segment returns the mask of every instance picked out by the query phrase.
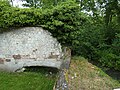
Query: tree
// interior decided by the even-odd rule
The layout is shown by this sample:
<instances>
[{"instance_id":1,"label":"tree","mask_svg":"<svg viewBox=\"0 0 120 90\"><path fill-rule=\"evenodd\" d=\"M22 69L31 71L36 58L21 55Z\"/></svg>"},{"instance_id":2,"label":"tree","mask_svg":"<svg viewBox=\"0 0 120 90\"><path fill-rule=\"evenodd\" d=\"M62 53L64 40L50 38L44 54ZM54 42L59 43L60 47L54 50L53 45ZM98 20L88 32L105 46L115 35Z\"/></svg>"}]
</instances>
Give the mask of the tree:
<instances>
[{"instance_id":1,"label":"tree","mask_svg":"<svg viewBox=\"0 0 120 90\"><path fill-rule=\"evenodd\" d=\"M120 34L120 29L117 29L118 25L120 21L120 5L118 1L120 0L109 0L106 2L105 9L105 18L104 16L105 20L105 27L106 25L105 35L107 44L112 44L112 42L115 37L116 33L118 33L119 32Z\"/></svg>"},{"instance_id":2,"label":"tree","mask_svg":"<svg viewBox=\"0 0 120 90\"><path fill-rule=\"evenodd\" d=\"M113 17L117 17L119 20L120 16L120 4L117 2L120 0L108 0L108 2L106 4L105 9L106 7L105 16L105 22L107 26L112 22Z\"/></svg>"},{"instance_id":3,"label":"tree","mask_svg":"<svg viewBox=\"0 0 120 90\"><path fill-rule=\"evenodd\" d=\"M27 2L24 4L23 5L23 6L30 7L35 7L36 8L41 7L42 4L42 0L22 0Z\"/></svg>"},{"instance_id":4,"label":"tree","mask_svg":"<svg viewBox=\"0 0 120 90\"><path fill-rule=\"evenodd\" d=\"M58 3L66 1L67 0L21 0L24 1L28 2L22 5L28 7L42 8L50 8L52 6L56 6Z\"/></svg>"},{"instance_id":5,"label":"tree","mask_svg":"<svg viewBox=\"0 0 120 90\"><path fill-rule=\"evenodd\" d=\"M10 1L13 7L13 0L10 0Z\"/></svg>"}]
</instances>

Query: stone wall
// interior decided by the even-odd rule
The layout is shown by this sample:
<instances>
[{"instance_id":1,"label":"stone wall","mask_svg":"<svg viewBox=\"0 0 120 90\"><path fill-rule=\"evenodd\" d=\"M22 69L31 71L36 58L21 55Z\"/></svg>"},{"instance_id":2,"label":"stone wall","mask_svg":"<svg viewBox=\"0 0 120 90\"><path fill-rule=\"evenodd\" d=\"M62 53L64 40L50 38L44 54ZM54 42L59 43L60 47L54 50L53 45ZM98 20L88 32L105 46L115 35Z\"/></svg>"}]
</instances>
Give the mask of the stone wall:
<instances>
[{"instance_id":1,"label":"stone wall","mask_svg":"<svg viewBox=\"0 0 120 90\"><path fill-rule=\"evenodd\" d=\"M69 88L68 83L68 70L70 65L71 57L71 50L69 48L65 47L64 50L63 62L60 70L58 76L58 78L53 89L54 90L68 90L68 86Z\"/></svg>"},{"instance_id":2,"label":"stone wall","mask_svg":"<svg viewBox=\"0 0 120 90\"><path fill-rule=\"evenodd\" d=\"M38 27L23 27L25 28L14 29L16 28L7 30L7 32L4 32L0 34L0 70L15 71L20 69L24 67L33 66L43 66L54 67L59 69L60 68L62 63L62 59L61 59L63 55L62 53L61 46L57 41L56 39L51 36L51 32L50 34L47 30L43 30L42 28Z\"/></svg>"}]
</instances>

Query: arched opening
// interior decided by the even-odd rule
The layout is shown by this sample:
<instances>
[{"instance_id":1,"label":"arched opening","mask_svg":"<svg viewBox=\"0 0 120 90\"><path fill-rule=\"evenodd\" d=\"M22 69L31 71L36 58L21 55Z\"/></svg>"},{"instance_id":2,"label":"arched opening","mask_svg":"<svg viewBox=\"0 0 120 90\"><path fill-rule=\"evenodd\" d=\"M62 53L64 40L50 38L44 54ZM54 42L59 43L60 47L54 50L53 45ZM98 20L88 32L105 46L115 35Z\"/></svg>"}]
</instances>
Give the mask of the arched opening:
<instances>
[{"instance_id":1,"label":"arched opening","mask_svg":"<svg viewBox=\"0 0 120 90\"><path fill-rule=\"evenodd\" d=\"M38 73L48 76L56 76L58 74L59 70L56 68L51 67L37 66L31 66L27 67L24 67L24 72L29 72Z\"/></svg>"}]
</instances>

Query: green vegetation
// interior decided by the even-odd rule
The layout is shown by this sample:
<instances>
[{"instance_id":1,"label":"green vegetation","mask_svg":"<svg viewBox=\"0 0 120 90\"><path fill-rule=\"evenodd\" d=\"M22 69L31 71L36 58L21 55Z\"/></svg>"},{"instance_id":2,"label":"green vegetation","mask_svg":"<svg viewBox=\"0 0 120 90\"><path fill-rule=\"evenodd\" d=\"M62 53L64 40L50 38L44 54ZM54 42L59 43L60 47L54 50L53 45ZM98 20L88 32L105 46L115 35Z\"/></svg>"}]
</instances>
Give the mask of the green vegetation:
<instances>
[{"instance_id":1,"label":"green vegetation","mask_svg":"<svg viewBox=\"0 0 120 90\"><path fill-rule=\"evenodd\" d=\"M50 9L47 8L49 2L43 3L46 8L45 8L41 6L36 8L35 5L29 7L32 7L23 9L14 7L9 4L8 2L4 1L0 1L0 26L4 32L3 28L27 26L40 26L47 30L51 32L53 36L57 38L60 43L64 46L69 46L72 50L72 54L75 55L80 55L90 60L95 62L99 62L99 64L105 67L112 68L116 70L120 70L120 22L120 4L119 0L98 0L100 1L92 0L91 1L85 0L80 0L82 1L74 0L62 0L60 3L59 0L55 0L51 1L52 4L56 1L58 1L57 4ZM83 13L83 10L87 11L91 11L93 15L90 15L86 13ZM31 2L27 2L28 5ZM39 3L40 0L38 0Z\"/></svg>"},{"instance_id":2,"label":"green vegetation","mask_svg":"<svg viewBox=\"0 0 120 90\"><path fill-rule=\"evenodd\" d=\"M12 73L4 72L0 72L0 90L53 90L53 88L55 84L57 75L57 71L53 69L47 68L32 68L34 67L27 69L27 71L26 72L18 73Z\"/></svg>"},{"instance_id":3,"label":"green vegetation","mask_svg":"<svg viewBox=\"0 0 120 90\"><path fill-rule=\"evenodd\" d=\"M89 61L85 59L82 57L73 57L71 61L71 63L70 68L68 74L69 72L69 87L70 85L69 89L72 90L112 90L116 88L119 88L120 87L120 83L118 81L114 80L99 68L94 65L92 65L92 64L88 62Z\"/></svg>"}]
</instances>

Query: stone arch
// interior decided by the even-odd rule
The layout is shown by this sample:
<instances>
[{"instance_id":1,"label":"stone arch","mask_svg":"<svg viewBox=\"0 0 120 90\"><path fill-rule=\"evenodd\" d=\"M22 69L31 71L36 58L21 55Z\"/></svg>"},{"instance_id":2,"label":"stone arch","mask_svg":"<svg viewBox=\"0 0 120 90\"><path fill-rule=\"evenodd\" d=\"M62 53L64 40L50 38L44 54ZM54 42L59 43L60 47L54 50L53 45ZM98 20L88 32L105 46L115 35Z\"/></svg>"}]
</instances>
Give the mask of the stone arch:
<instances>
[{"instance_id":1,"label":"stone arch","mask_svg":"<svg viewBox=\"0 0 120 90\"><path fill-rule=\"evenodd\" d=\"M2 70L13 71L13 72L23 67L32 66L41 66L54 67L60 69L62 63L62 59L61 58L63 55L60 43L54 38L50 35L52 34L47 31L48 30L44 30L40 27L25 27L21 28L13 28L6 31L8 32L4 32L0 34L0 69Z\"/></svg>"}]
</instances>

